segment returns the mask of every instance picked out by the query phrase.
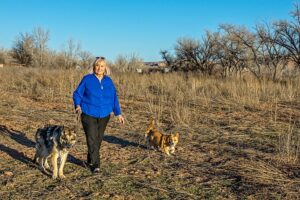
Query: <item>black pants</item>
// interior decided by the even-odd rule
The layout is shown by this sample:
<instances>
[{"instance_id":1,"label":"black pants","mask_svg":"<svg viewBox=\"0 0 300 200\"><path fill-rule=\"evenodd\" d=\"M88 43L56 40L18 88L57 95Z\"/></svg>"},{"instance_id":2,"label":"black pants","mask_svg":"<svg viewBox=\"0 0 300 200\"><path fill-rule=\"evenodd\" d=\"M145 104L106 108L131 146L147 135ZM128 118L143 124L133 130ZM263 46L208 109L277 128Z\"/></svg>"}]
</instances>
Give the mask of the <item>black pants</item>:
<instances>
[{"instance_id":1,"label":"black pants","mask_svg":"<svg viewBox=\"0 0 300 200\"><path fill-rule=\"evenodd\" d=\"M101 167L100 166L100 156L99 152L102 140L103 140L104 132L106 128L106 126L110 118L110 114L106 117L102 118L95 118L91 116L82 113L81 118L82 123L86 138L88 149L87 162L91 165L92 169Z\"/></svg>"}]
</instances>

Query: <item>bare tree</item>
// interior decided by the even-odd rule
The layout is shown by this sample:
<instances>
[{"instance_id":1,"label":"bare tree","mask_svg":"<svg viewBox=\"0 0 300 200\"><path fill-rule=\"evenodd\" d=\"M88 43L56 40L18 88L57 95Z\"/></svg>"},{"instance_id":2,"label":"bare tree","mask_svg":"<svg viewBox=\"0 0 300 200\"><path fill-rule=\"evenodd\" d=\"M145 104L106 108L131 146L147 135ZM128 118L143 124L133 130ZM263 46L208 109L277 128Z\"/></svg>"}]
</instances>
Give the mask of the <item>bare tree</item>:
<instances>
[{"instance_id":1,"label":"bare tree","mask_svg":"<svg viewBox=\"0 0 300 200\"><path fill-rule=\"evenodd\" d=\"M197 58L197 54L199 53L200 49L200 45L199 41L191 38L182 38L177 40L177 44L175 46L175 53L176 59L175 64L173 67L174 70L191 71L195 71L197 70L204 71L200 62Z\"/></svg>"},{"instance_id":2,"label":"bare tree","mask_svg":"<svg viewBox=\"0 0 300 200\"><path fill-rule=\"evenodd\" d=\"M212 74L213 70L217 63L216 61L217 57L216 55L217 43L218 33L211 33L207 31L205 35L200 41L193 39L187 38L179 39L175 47L175 56L176 54L175 63L175 70L192 71L199 71L205 74Z\"/></svg>"},{"instance_id":3,"label":"bare tree","mask_svg":"<svg viewBox=\"0 0 300 200\"><path fill-rule=\"evenodd\" d=\"M217 60L219 64L222 68L222 76L224 77L229 75L233 73L237 74L238 73L241 75L242 70L245 68L247 61L247 51L246 49L239 40L237 40L235 36L229 33L225 33L225 34L221 36L218 40L218 47L216 52L217 58Z\"/></svg>"},{"instance_id":4,"label":"bare tree","mask_svg":"<svg viewBox=\"0 0 300 200\"><path fill-rule=\"evenodd\" d=\"M256 30L258 38L258 41L261 45L259 50L259 54L260 58L264 64L269 70L272 74L272 81L276 81L278 73L278 71L281 72L287 64L287 56L286 50L283 46L279 45L275 42L278 38L279 36L277 31L272 30L270 26L267 24L263 25L258 25L256 26Z\"/></svg>"},{"instance_id":5,"label":"bare tree","mask_svg":"<svg viewBox=\"0 0 300 200\"><path fill-rule=\"evenodd\" d=\"M0 49L0 64L7 64L8 63L10 58L8 50L1 48Z\"/></svg>"},{"instance_id":6,"label":"bare tree","mask_svg":"<svg viewBox=\"0 0 300 200\"><path fill-rule=\"evenodd\" d=\"M295 4L295 9L292 13L293 21L287 22L289 21L283 20L274 23L275 31L275 32L277 36L274 42L279 45L285 48L287 51L290 59L300 68L300 13L299 6Z\"/></svg>"},{"instance_id":7,"label":"bare tree","mask_svg":"<svg viewBox=\"0 0 300 200\"><path fill-rule=\"evenodd\" d=\"M77 64L77 59L78 55L81 50L81 46L80 42L77 42L73 39L69 39L67 42L65 50L63 51L66 58L67 58L67 62L65 68L71 68L76 66Z\"/></svg>"},{"instance_id":8,"label":"bare tree","mask_svg":"<svg viewBox=\"0 0 300 200\"><path fill-rule=\"evenodd\" d=\"M246 56L243 56L244 58L249 57L247 58L249 59L245 60L246 64L245 67L259 80L261 80L262 76L262 72L263 64L258 53L261 47L261 45L258 41L256 37L255 33L250 32L249 30L244 27L239 27L232 25L220 25L220 28L226 32L227 34L232 35L233 40L240 45L244 49Z\"/></svg>"},{"instance_id":9,"label":"bare tree","mask_svg":"<svg viewBox=\"0 0 300 200\"><path fill-rule=\"evenodd\" d=\"M124 72L135 71L139 68L144 68L143 63L144 63L143 60L136 55L134 54L133 54L129 56L119 55L116 59L114 65L115 70Z\"/></svg>"},{"instance_id":10,"label":"bare tree","mask_svg":"<svg viewBox=\"0 0 300 200\"><path fill-rule=\"evenodd\" d=\"M32 36L35 47L35 61L37 66L40 67L45 67L47 62L47 43L49 40L49 30L46 30L40 27L36 27L38 28L34 28Z\"/></svg>"},{"instance_id":11,"label":"bare tree","mask_svg":"<svg viewBox=\"0 0 300 200\"><path fill-rule=\"evenodd\" d=\"M114 67L115 67L117 71L121 71L123 72L128 71L128 62L126 57L122 55L119 55L115 60Z\"/></svg>"},{"instance_id":12,"label":"bare tree","mask_svg":"<svg viewBox=\"0 0 300 200\"><path fill-rule=\"evenodd\" d=\"M12 49L12 57L16 59L19 63L23 65L28 66L32 65L34 57L34 44L32 35L27 33L23 34L24 33L20 33L19 36L17 36L14 42Z\"/></svg>"},{"instance_id":13,"label":"bare tree","mask_svg":"<svg viewBox=\"0 0 300 200\"><path fill-rule=\"evenodd\" d=\"M90 52L86 51L81 51L78 54L79 59L80 57L80 61L79 61L81 66L85 68L89 68L92 64L93 60L92 54Z\"/></svg>"},{"instance_id":14,"label":"bare tree","mask_svg":"<svg viewBox=\"0 0 300 200\"><path fill-rule=\"evenodd\" d=\"M166 63L167 66L170 67L173 65L175 58L172 56L170 54L167 50L161 50L160 53L162 57L162 58Z\"/></svg>"}]
</instances>

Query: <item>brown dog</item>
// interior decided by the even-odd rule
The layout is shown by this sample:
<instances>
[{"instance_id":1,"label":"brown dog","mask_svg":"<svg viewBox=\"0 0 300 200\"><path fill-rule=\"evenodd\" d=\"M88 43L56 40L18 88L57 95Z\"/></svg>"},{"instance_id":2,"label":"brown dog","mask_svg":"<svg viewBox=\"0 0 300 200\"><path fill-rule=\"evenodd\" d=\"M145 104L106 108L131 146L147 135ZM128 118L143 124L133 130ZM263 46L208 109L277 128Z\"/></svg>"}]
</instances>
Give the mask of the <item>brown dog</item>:
<instances>
[{"instance_id":1,"label":"brown dog","mask_svg":"<svg viewBox=\"0 0 300 200\"><path fill-rule=\"evenodd\" d=\"M156 121L152 120L145 133L145 138L147 143L151 148L155 148L160 150L168 155L171 153L173 154L175 152L175 148L179 140L179 133L167 135L165 135L160 132L156 130L155 126L155 122Z\"/></svg>"}]
</instances>

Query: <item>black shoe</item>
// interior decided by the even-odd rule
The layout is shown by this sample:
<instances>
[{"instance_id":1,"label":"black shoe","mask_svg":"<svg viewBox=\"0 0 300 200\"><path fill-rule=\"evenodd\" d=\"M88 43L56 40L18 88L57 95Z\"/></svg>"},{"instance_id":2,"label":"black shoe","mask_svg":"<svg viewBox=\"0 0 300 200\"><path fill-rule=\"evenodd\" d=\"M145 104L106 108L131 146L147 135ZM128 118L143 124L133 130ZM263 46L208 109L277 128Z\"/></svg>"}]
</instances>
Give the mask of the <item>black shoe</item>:
<instances>
[{"instance_id":1,"label":"black shoe","mask_svg":"<svg viewBox=\"0 0 300 200\"><path fill-rule=\"evenodd\" d=\"M100 168L94 168L92 172L94 174L100 173Z\"/></svg>"}]
</instances>

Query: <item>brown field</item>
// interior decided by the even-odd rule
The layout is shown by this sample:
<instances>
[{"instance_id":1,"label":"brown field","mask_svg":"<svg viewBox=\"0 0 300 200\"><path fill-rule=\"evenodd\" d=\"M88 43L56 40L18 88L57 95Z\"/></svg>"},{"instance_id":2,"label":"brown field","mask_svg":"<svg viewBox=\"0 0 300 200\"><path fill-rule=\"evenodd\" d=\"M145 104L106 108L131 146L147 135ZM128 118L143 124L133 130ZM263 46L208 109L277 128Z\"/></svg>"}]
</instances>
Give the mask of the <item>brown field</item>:
<instances>
[{"instance_id":1,"label":"brown field","mask_svg":"<svg viewBox=\"0 0 300 200\"><path fill-rule=\"evenodd\" d=\"M66 180L54 180L42 173L32 161L35 150L34 135L37 128L49 122L59 124L72 125L76 124L72 101L72 93L85 71L32 69L12 67L14 68L0 68L0 199L300 199L300 175L300 79L287 80L279 83L264 81L260 83L249 77L220 79L198 75L168 74L152 74L148 75L130 74L113 74L126 124L120 125L115 118L111 118L101 150L101 174L93 175L82 164L86 157L86 145L83 130L79 136L79 140L70 153L65 168ZM156 118L160 130L169 133L179 131L180 139L176 155L168 157L159 152L147 149L142 137L151 117Z\"/></svg>"}]
</instances>

